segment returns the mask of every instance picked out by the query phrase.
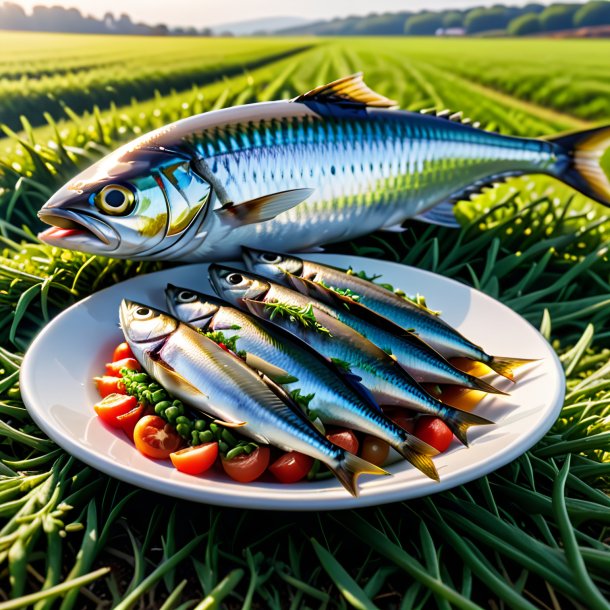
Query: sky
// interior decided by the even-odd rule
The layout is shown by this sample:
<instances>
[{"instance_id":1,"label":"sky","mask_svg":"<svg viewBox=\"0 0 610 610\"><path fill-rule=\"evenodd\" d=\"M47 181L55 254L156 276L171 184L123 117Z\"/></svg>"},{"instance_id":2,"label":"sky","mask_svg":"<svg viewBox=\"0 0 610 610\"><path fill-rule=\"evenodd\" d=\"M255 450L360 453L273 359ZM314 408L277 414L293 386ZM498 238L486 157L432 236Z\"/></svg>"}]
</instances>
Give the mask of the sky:
<instances>
[{"instance_id":1,"label":"sky","mask_svg":"<svg viewBox=\"0 0 610 610\"><path fill-rule=\"evenodd\" d=\"M142 21L149 24L164 23L173 26L193 25L197 27L213 26L263 17L282 16L297 16L312 20L325 19L352 14L368 14L374 10L377 12L409 10L432 10L456 7L461 8L477 5L489 5L500 3L518 5L526 4L528 0L374 0L293 0L102 0L17 0L29 12L35 4L61 4L68 7L76 7L84 13L99 17L109 11L115 14L124 12L130 15L134 21ZM538 2L548 4L551 0L537 0Z\"/></svg>"}]
</instances>

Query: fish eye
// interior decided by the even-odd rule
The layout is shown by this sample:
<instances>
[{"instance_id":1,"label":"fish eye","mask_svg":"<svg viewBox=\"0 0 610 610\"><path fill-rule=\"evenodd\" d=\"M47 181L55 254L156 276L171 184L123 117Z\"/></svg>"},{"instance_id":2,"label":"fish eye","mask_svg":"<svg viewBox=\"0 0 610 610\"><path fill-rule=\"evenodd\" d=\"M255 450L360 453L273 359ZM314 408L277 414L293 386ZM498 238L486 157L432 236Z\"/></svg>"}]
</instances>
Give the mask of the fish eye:
<instances>
[{"instance_id":1,"label":"fish eye","mask_svg":"<svg viewBox=\"0 0 610 610\"><path fill-rule=\"evenodd\" d=\"M153 314L153 312L150 308L146 307L138 307L133 314L135 319L140 320L145 320L151 318Z\"/></svg>"},{"instance_id":2,"label":"fish eye","mask_svg":"<svg viewBox=\"0 0 610 610\"><path fill-rule=\"evenodd\" d=\"M227 281L232 285L236 285L240 284L243 280L244 279L242 275L238 273L232 273L226 277Z\"/></svg>"},{"instance_id":3,"label":"fish eye","mask_svg":"<svg viewBox=\"0 0 610 610\"><path fill-rule=\"evenodd\" d=\"M177 295L177 300L181 303L190 303L195 301L197 296L193 293L188 291L182 291Z\"/></svg>"},{"instance_id":4,"label":"fish eye","mask_svg":"<svg viewBox=\"0 0 610 610\"><path fill-rule=\"evenodd\" d=\"M276 264L280 262L281 262L282 258L281 256L276 254L270 253L265 253L261 254L261 260L265 263L272 264Z\"/></svg>"},{"instance_id":5,"label":"fish eye","mask_svg":"<svg viewBox=\"0 0 610 610\"><path fill-rule=\"evenodd\" d=\"M135 203L135 195L130 189L124 186L116 184L105 185L95 197L95 202L98 208L103 212L110 215L119 216L126 215L132 210Z\"/></svg>"}]
</instances>

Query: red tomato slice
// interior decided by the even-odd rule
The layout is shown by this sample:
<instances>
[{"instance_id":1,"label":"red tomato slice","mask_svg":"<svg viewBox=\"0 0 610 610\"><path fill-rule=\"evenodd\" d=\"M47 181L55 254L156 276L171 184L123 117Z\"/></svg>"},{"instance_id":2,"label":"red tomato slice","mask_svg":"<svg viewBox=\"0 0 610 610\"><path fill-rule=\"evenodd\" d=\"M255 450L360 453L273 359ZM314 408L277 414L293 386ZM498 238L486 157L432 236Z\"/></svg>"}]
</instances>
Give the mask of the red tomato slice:
<instances>
[{"instance_id":1,"label":"red tomato slice","mask_svg":"<svg viewBox=\"0 0 610 610\"><path fill-rule=\"evenodd\" d=\"M114 349L112 361L115 362L128 358L135 359L132 350L126 342L121 343Z\"/></svg>"},{"instance_id":2,"label":"red tomato slice","mask_svg":"<svg viewBox=\"0 0 610 610\"><path fill-rule=\"evenodd\" d=\"M117 418L127 413L136 407L137 402L136 397L116 394L110 394L94 405L94 408L99 417L106 423L112 427L121 428L121 425Z\"/></svg>"},{"instance_id":3,"label":"red tomato slice","mask_svg":"<svg viewBox=\"0 0 610 610\"><path fill-rule=\"evenodd\" d=\"M117 416L117 421L129 439L133 440L135 426L144 413L144 407L142 404L138 404L135 408L125 414Z\"/></svg>"},{"instance_id":4,"label":"red tomato slice","mask_svg":"<svg viewBox=\"0 0 610 610\"><path fill-rule=\"evenodd\" d=\"M106 374L110 376L121 377L120 373L121 369L126 368L132 370L141 371L141 367L139 363L133 358L124 358L124 359L116 361L111 362L106 364Z\"/></svg>"},{"instance_id":5,"label":"red tomato slice","mask_svg":"<svg viewBox=\"0 0 610 610\"><path fill-rule=\"evenodd\" d=\"M155 459L166 459L179 448L182 440L173 427L160 417L155 415L148 415L141 418L135 426L133 436L136 447L143 455Z\"/></svg>"},{"instance_id":6,"label":"red tomato slice","mask_svg":"<svg viewBox=\"0 0 610 610\"><path fill-rule=\"evenodd\" d=\"M453 434L449 427L440 419L432 416L424 416L417 419L414 433L418 438L435 448L440 452L446 451L450 445L453 439Z\"/></svg>"},{"instance_id":7,"label":"red tomato slice","mask_svg":"<svg viewBox=\"0 0 610 610\"><path fill-rule=\"evenodd\" d=\"M260 446L250 454L242 454L231 459L221 458L222 465L225 473L233 479L239 482L244 483L252 482L261 476L268 467L270 456L270 451L268 447L264 446Z\"/></svg>"},{"instance_id":8,"label":"red tomato slice","mask_svg":"<svg viewBox=\"0 0 610 610\"><path fill-rule=\"evenodd\" d=\"M218 455L218 442L211 442L200 445L186 448L170 454L170 458L175 468L181 472L193 475L198 475L208 470L214 463Z\"/></svg>"},{"instance_id":9,"label":"red tomato slice","mask_svg":"<svg viewBox=\"0 0 610 610\"><path fill-rule=\"evenodd\" d=\"M276 460L269 466L269 470L274 476L278 480L283 483L294 483L304 478L310 470L313 464L313 458L297 451L293 451L284 454Z\"/></svg>"},{"instance_id":10,"label":"red tomato slice","mask_svg":"<svg viewBox=\"0 0 610 610\"><path fill-rule=\"evenodd\" d=\"M336 445L353 454L357 454L359 446L359 441L352 430L341 428L337 428L327 432L326 437L329 441Z\"/></svg>"},{"instance_id":11,"label":"red tomato slice","mask_svg":"<svg viewBox=\"0 0 610 610\"><path fill-rule=\"evenodd\" d=\"M94 379L98 392L103 399L110 394L123 394L127 393L120 377L104 375L100 377L95 377Z\"/></svg>"},{"instance_id":12,"label":"red tomato slice","mask_svg":"<svg viewBox=\"0 0 610 610\"><path fill-rule=\"evenodd\" d=\"M373 436L368 435L364 437L361 449L360 457L365 460L375 465L380 466L384 464L389 454L389 447L388 443Z\"/></svg>"}]
</instances>

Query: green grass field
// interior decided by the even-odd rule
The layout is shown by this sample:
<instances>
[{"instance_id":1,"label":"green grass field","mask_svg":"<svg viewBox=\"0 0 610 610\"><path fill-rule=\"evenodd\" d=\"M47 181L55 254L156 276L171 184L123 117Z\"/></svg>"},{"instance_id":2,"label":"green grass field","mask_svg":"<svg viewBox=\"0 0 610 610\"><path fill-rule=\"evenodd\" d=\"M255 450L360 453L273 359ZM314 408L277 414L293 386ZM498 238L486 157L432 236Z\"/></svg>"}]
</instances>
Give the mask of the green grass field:
<instances>
[{"instance_id":1,"label":"green grass field","mask_svg":"<svg viewBox=\"0 0 610 610\"><path fill-rule=\"evenodd\" d=\"M36 211L53 191L82 167L138 134L190 114L241 103L291 97L314 86L361 69L369 84L411 110L448 107L505 133L536 136L610 120L610 41L373 39L308 40L256 39L163 39L0 33L0 76L0 117L8 126L0 150L0 608L271 608L514 609L609 608L610 580L610 484L610 264L607 253L610 229L604 209L548 178L517 178L457 206L463 229L456 231L410 222L402 235L377 233L350 243L332 245L332 250L403 262L459 279L503 301L540 329L560 355L568 380L568 394L560 419L537 446L500 471L467 485L420 500L340 514L274 514L224 509L175 501L114 481L69 457L34 426L21 401L18 379L21 358L34 334L63 308L95 291L163 265L115 261L51 248L36 241Z\"/></svg>"}]
</instances>

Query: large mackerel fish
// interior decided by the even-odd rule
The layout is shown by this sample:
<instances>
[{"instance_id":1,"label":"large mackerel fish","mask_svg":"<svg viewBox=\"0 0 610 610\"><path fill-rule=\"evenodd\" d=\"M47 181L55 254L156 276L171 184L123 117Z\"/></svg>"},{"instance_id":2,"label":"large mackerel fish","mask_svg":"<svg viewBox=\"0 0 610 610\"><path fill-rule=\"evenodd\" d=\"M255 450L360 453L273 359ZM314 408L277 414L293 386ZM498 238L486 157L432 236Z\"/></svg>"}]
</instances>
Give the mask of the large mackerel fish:
<instances>
[{"instance_id":1,"label":"large mackerel fish","mask_svg":"<svg viewBox=\"0 0 610 610\"><path fill-rule=\"evenodd\" d=\"M169 392L189 405L219 419L226 425L239 426L240 432L260 443L270 444L287 451L299 451L324 462L349 492L357 497L358 491L356 481L359 475L365 473L380 475L388 473L382 469L332 444L317 430L300 410L295 410L281 399L257 374L238 358L227 352L211 340L176 319L146 305L123 299L120 309L121 326L128 344L145 371L161 383Z\"/></svg>"},{"instance_id":2,"label":"large mackerel fish","mask_svg":"<svg viewBox=\"0 0 610 610\"><path fill-rule=\"evenodd\" d=\"M600 203L610 205L610 181L600 162L610 143L610 126L544 139L513 138L482 130L461 120L460 114L435 116L395 109L395 103L371 90L358 73L317 88L290 101L258 103L209 112L180 120L137 138L86 169L54 194L38 213L41 220L53 226L40 234L40 239L52 245L119 258L194 261L237 259L240 246L298 252L382 229L392 229L412 217L447 226L457 226L452 209L453 202L504 178L526 174L546 174L556 177Z\"/></svg>"}]
</instances>

